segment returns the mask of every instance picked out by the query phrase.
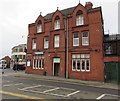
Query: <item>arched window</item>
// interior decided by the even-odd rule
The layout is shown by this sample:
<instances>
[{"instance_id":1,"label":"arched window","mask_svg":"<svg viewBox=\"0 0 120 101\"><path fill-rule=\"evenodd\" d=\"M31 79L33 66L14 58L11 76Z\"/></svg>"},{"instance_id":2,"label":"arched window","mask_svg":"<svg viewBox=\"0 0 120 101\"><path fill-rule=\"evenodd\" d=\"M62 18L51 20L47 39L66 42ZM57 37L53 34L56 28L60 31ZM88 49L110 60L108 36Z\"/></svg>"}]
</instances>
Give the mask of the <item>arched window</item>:
<instances>
[{"instance_id":1,"label":"arched window","mask_svg":"<svg viewBox=\"0 0 120 101\"><path fill-rule=\"evenodd\" d=\"M43 32L42 31L42 22L40 20L37 25L37 33Z\"/></svg>"},{"instance_id":2,"label":"arched window","mask_svg":"<svg viewBox=\"0 0 120 101\"><path fill-rule=\"evenodd\" d=\"M83 25L84 23L83 12L79 10L76 14L76 26Z\"/></svg>"},{"instance_id":3,"label":"arched window","mask_svg":"<svg viewBox=\"0 0 120 101\"><path fill-rule=\"evenodd\" d=\"M57 30L55 29L60 29L60 17L58 16L56 16L54 24L54 29Z\"/></svg>"}]
</instances>

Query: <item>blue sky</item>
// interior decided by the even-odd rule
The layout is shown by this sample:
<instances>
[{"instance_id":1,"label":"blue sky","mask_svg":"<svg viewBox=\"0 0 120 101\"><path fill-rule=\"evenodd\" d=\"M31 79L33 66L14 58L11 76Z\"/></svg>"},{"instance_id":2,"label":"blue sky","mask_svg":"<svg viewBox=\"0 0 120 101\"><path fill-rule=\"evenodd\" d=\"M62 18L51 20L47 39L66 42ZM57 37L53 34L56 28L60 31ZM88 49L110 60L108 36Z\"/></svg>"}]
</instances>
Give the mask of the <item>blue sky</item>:
<instances>
[{"instance_id":1,"label":"blue sky","mask_svg":"<svg viewBox=\"0 0 120 101\"><path fill-rule=\"evenodd\" d=\"M49 13L56 11L57 7L59 7L59 10L75 6L79 3L79 0L0 0L0 13L1 11L0 18L1 18L0 21L1 22L0 27L0 58L4 57L5 56L11 56L11 51L12 47L16 46L20 44L23 44L27 42L28 28L28 24L33 23L34 23L41 11L43 16ZM120 0L114 0L114 3L113 0L80 0L81 4L85 5L85 2L90 1L93 3L93 7L97 7L101 6L104 20L104 26L105 32L106 34L109 29L109 31L112 34L117 34L118 32L118 1Z\"/></svg>"}]
</instances>

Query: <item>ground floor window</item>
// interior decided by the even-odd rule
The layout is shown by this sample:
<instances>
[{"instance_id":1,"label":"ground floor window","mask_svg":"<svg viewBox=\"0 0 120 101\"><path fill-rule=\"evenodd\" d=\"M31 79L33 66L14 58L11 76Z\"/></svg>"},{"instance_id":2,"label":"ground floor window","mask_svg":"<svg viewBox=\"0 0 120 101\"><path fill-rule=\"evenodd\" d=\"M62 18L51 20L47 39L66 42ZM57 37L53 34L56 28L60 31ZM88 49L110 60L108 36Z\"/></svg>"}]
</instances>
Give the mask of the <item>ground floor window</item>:
<instances>
[{"instance_id":1,"label":"ground floor window","mask_svg":"<svg viewBox=\"0 0 120 101\"><path fill-rule=\"evenodd\" d=\"M90 71L90 55L88 54L72 54L72 70L75 71Z\"/></svg>"},{"instance_id":2,"label":"ground floor window","mask_svg":"<svg viewBox=\"0 0 120 101\"><path fill-rule=\"evenodd\" d=\"M44 69L44 56L42 55L37 55L33 57L33 69Z\"/></svg>"}]
</instances>

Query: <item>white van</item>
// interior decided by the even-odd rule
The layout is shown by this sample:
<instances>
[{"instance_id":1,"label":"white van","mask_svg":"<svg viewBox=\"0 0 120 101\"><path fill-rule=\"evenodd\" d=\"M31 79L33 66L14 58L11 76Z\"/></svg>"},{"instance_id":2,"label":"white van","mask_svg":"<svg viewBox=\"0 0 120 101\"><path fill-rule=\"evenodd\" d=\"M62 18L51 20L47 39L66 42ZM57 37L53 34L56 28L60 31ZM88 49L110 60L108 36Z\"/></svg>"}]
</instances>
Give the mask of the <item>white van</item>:
<instances>
[{"instance_id":1,"label":"white van","mask_svg":"<svg viewBox=\"0 0 120 101\"><path fill-rule=\"evenodd\" d=\"M0 69L3 69L3 66L5 70L7 65L6 63L6 60L0 60Z\"/></svg>"}]
</instances>

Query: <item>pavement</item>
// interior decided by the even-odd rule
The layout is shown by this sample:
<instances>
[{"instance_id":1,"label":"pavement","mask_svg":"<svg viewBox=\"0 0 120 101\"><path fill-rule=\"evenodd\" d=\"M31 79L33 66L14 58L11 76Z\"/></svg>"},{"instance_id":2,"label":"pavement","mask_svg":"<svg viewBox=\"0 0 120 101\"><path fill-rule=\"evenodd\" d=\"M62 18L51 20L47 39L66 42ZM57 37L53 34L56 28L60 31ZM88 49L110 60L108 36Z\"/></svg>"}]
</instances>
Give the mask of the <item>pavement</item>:
<instances>
[{"instance_id":1,"label":"pavement","mask_svg":"<svg viewBox=\"0 0 120 101\"><path fill-rule=\"evenodd\" d=\"M119 85L116 83L109 83L101 82L93 81L89 81L79 80L66 78L60 77L50 76L46 76L34 74L27 74L23 71L19 71L19 72L10 73L6 73L1 76L9 76L10 75L11 76L25 78L35 79L39 79L42 80L42 79L47 81L60 82L68 83L72 84L76 84L89 86L103 88L113 89L120 90L120 85Z\"/></svg>"},{"instance_id":2,"label":"pavement","mask_svg":"<svg viewBox=\"0 0 120 101\"><path fill-rule=\"evenodd\" d=\"M17 99L23 98L24 99L35 99L39 98L54 99L61 99L61 97L64 99L103 99L118 99L118 97L120 98L118 91L118 85L115 83L108 83L93 81L88 81L72 79L62 78L64 77L47 76L32 74L26 74L25 71L14 71L11 69L5 69L4 72L4 74L1 74L1 77L3 77L2 87L2 91L0 93L4 94L3 99L9 98L13 99L14 97ZM72 86L73 88L70 87Z\"/></svg>"}]
</instances>

